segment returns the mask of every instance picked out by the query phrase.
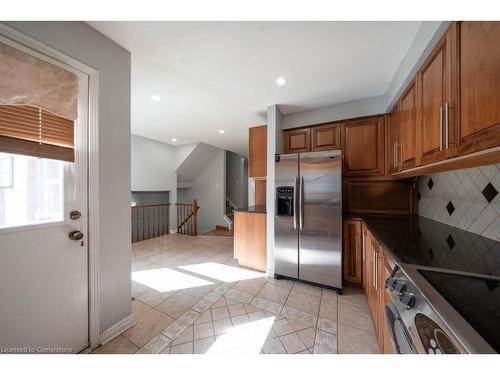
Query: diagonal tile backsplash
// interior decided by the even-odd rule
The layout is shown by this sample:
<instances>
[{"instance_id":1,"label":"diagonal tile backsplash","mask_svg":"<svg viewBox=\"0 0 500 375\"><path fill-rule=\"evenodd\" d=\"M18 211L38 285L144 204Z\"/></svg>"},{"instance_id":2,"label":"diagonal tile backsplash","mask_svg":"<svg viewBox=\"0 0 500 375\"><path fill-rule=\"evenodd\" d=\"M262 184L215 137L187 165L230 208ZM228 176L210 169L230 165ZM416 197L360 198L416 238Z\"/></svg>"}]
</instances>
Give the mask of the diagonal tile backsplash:
<instances>
[{"instance_id":1,"label":"diagonal tile backsplash","mask_svg":"<svg viewBox=\"0 0 500 375\"><path fill-rule=\"evenodd\" d=\"M446 172L419 177L419 215L500 241L500 164Z\"/></svg>"}]
</instances>

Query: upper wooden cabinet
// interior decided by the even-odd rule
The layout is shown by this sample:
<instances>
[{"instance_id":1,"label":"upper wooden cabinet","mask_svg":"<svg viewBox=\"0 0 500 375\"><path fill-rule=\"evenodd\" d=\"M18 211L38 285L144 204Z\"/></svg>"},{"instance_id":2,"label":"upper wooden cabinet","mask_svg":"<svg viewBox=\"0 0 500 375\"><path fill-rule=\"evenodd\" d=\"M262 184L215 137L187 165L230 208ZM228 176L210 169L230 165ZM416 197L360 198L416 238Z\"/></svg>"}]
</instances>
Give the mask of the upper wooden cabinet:
<instances>
[{"instance_id":1,"label":"upper wooden cabinet","mask_svg":"<svg viewBox=\"0 0 500 375\"><path fill-rule=\"evenodd\" d=\"M341 149L341 132L340 130L341 124L337 123L333 123L329 124L326 124L314 126L307 128L293 129L283 131L284 153L300 153L314 151L324 151L337 149Z\"/></svg>"},{"instance_id":2,"label":"upper wooden cabinet","mask_svg":"<svg viewBox=\"0 0 500 375\"><path fill-rule=\"evenodd\" d=\"M415 167L416 163L416 150L415 143L416 121L417 101L416 94L416 88L415 83L412 83L400 99L399 112L400 110L400 138L396 148L397 153L397 157L396 159L399 166L400 170L404 170Z\"/></svg>"},{"instance_id":3,"label":"upper wooden cabinet","mask_svg":"<svg viewBox=\"0 0 500 375\"><path fill-rule=\"evenodd\" d=\"M253 178L262 179L267 178L267 125L249 128L249 177Z\"/></svg>"},{"instance_id":4,"label":"upper wooden cabinet","mask_svg":"<svg viewBox=\"0 0 500 375\"><path fill-rule=\"evenodd\" d=\"M384 116L378 116L376 117L366 118L358 120L346 122L343 127L344 163L344 175L349 176L377 176L384 175L385 171L385 143Z\"/></svg>"},{"instance_id":5,"label":"upper wooden cabinet","mask_svg":"<svg viewBox=\"0 0 500 375\"><path fill-rule=\"evenodd\" d=\"M307 152L311 151L310 142L310 128L303 128L297 129L287 130L283 132L283 145L284 153L298 153Z\"/></svg>"},{"instance_id":6,"label":"upper wooden cabinet","mask_svg":"<svg viewBox=\"0 0 500 375\"><path fill-rule=\"evenodd\" d=\"M458 113L458 138L457 145L459 154L465 154L500 145L500 22L459 22L451 26L457 41L454 45L457 49L456 56L458 60L456 73L458 82L457 88L459 99L456 104L458 108L454 108L450 111Z\"/></svg>"},{"instance_id":7,"label":"upper wooden cabinet","mask_svg":"<svg viewBox=\"0 0 500 375\"><path fill-rule=\"evenodd\" d=\"M418 156L421 164L427 164L445 159L447 156L447 150L450 145L449 110L452 105L451 66L451 33L449 30L439 42L417 75L418 94L419 105L417 114L419 119L419 125L417 133L417 144Z\"/></svg>"},{"instance_id":8,"label":"upper wooden cabinet","mask_svg":"<svg viewBox=\"0 0 500 375\"><path fill-rule=\"evenodd\" d=\"M341 125L337 123L338 124L328 124L317 126L311 127L311 132L312 144L311 151L323 151L337 149L341 149L341 133L340 129Z\"/></svg>"},{"instance_id":9,"label":"upper wooden cabinet","mask_svg":"<svg viewBox=\"0 0 500 375\"><path fill-rule=\"evenodd\" d=\"M343 280L356 284L361 285L363 280L362 275L362 222L359 220L345 219L343 222Z\"/></svg>"}]
</instances>

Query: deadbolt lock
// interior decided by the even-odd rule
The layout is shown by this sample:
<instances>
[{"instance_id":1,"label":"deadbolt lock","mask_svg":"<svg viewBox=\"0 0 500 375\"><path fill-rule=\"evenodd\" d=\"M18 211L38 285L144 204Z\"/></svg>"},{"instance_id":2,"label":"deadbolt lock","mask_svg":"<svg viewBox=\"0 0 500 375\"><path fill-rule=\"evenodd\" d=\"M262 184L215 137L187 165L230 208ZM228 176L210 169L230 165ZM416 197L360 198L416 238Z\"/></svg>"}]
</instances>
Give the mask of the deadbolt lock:
<instances>
[{"instance_id":1,"label":"deadbolt lock","mask_svg":"<svg viewBox=\"0 0 500 375\"><path fill-rule=\"evenodd\" d=\"M77 210L73 210L75 211L71 211L69 216L70 216L71 221L72 220L77 220L81 218L81 212Z\"/></svg>"}]
</instances>

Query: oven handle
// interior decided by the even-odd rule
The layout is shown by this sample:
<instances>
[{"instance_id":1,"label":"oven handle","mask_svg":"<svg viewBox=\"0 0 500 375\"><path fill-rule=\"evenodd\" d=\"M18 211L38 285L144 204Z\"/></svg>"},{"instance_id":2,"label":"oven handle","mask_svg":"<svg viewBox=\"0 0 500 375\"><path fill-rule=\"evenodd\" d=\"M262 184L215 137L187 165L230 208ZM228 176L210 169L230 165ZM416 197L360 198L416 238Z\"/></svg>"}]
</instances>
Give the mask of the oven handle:
<instances>
[{"instance_id":1,"label":"oven handle","mask_svg":"<svg viewBox=\"0 0 500 375\"><path fill-rule=\"evenodd\" d=\"M391 342L394 353L399 354L409 354L407 353L402 353L399 349L399 345L397 344L393 327L392 320L389 315L390 314L394 317L396 321L399 321L403 329L403 335L410 349L414 350L413 344L408 332L404 327L404 325L396 309L392 303L385 305L384 313L388 328Z\"/></svg>"}]
</instances>

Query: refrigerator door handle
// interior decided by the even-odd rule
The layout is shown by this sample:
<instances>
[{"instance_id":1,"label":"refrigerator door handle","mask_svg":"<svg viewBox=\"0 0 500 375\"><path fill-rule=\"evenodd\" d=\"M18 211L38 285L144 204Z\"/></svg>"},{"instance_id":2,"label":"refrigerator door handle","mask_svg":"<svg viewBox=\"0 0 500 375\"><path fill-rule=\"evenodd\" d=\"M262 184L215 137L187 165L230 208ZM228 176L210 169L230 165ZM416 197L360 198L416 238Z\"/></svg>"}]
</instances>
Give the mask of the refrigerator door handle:
<instances>
[{"instance_id":1,"label":"refrigerator door handle","mask_svg":"<svg viewBox=\"0 0 500 375\"><path fill-rule=\"evenodd\" d=\"M295 176L294 196L293 205L293 226L294 230L297 230L297 224L298 216L297 218L298 206L298 197L299 191L298 193L299 185L299 178Z\"/></svg>"},{"instance_id":2,"label":"refrigerator door handle","mask_svg":"<svg viewBox=\"0 0 500 375\"><path fill-rule=\"evenodd\" d=\"M302 230L304 226L304 180L302 176L300 180L299 204L300 208L299 225L299 229Z\"/></svg>"}]
</instances>

